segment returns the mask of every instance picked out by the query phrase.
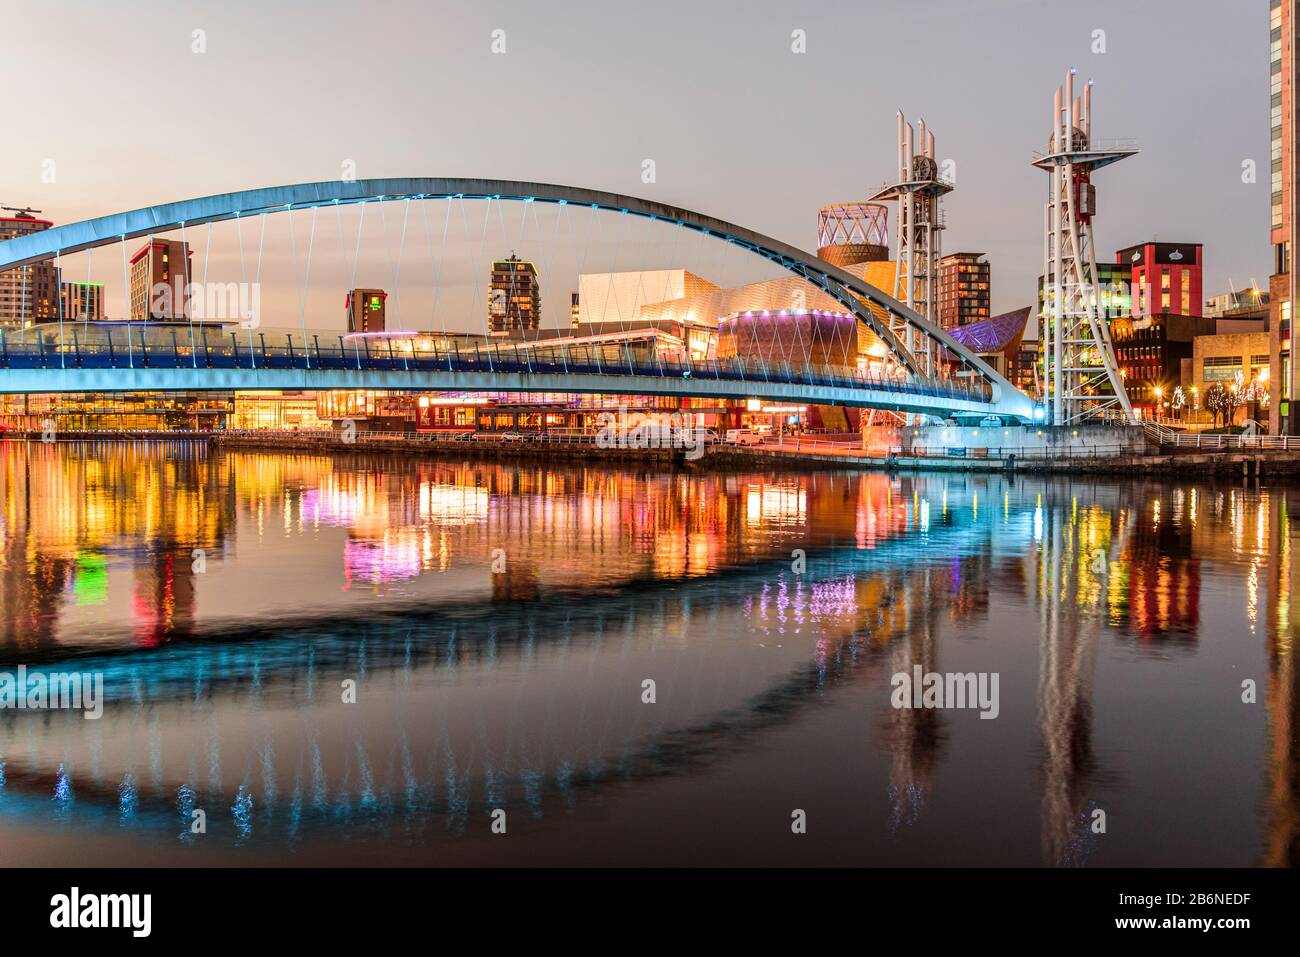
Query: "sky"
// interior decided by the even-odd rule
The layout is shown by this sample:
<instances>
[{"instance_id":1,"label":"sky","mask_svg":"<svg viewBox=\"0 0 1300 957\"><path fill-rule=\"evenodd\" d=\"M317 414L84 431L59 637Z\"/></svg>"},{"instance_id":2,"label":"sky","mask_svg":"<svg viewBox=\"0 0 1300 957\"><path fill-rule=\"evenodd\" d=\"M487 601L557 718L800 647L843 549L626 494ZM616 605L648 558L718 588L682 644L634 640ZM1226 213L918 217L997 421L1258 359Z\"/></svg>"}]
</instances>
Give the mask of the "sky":
<instances>
[{"instance_id":1,"label":"sky","mask_svg":"<svg viewBox=\"0 0 1300 957\"><path fill-rule=\"evenodd\" d=\"M988 253L995 312L1030 304L1042 261L1042 211L1047 177L1029 159L1045 143L1054 89L1069 66L1094 82L1094 128L1098 139L1135 139L1141 153L1098 174L1098 258L1146 239L1205 243L1205 295L1266 280L1270 268L1268 0L826 0L801 4L750 0L590 0L434 2L303 0L116 0L0 0L0 77L12 100L0 167L0 202L37 207L57 224L197 196L263 186L336 179L350 162L358 176L470 176L557 183L628 193L713 215L813 251L818 207L865 196L895 172L895 112L924 118L936 134L938 156L955 164L957 188L946 200L945 250ZM1256 182L1243 182L1243 162L1255 161ZM493 53L494 31L504 31L505 53ZM646 159L654 160L655 182L642 181ZM806 37L806 53L792 50L797 29Z\"/></svg>"}]
</instances>

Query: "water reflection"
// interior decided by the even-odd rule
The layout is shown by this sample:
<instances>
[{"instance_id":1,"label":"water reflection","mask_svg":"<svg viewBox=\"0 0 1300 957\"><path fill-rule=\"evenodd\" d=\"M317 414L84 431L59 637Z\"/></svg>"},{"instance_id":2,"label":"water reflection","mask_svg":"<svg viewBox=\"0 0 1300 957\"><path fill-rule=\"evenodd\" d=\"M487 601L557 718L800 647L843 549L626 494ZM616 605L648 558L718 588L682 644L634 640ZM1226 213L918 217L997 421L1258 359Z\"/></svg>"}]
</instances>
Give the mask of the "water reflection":
<instances>
[{"instance_id":1,"label":"water reflection","mask_svg":"<svg viewBox=\"0 0 1300 957\"><path fill-rule=\"evenodd\" d=\"M104 671L108 705L100 722L67 713L0 712L0 826L43 827L52 857L70 832L124 835L123 859L177 845L192 859L288 851L325 860L432 859L452 848L479 860L488 811L501 806L543 860L583 859L557 835L600 833L591 859L690 863L788 859L781 823L791 806L812 806L814 857L833 863L1293 863L1296 857L1295 677L1289 612L1292 492L1260 487L1090 483L1005 477L652 473L590 469L552 470L394 458L218 453L201 444L45 445L0 444L0 594L4 597L0 664ZM1004 704L996 722L965 712L889 708L889 675L919 665L926 671L999 671ZM644 835L666 827L689 836L676 850L647 846ZM1240 682L1259 679L1261 706L1240 704ZM641 703L644 678L656 680L658 703ZM189 830L195 809L205 810L208 834ZM356 681L357 704L342 703L342 682ZM1090 830L1098 809L1107 815L1107 835Z\"/></svg>"}]
</instances>

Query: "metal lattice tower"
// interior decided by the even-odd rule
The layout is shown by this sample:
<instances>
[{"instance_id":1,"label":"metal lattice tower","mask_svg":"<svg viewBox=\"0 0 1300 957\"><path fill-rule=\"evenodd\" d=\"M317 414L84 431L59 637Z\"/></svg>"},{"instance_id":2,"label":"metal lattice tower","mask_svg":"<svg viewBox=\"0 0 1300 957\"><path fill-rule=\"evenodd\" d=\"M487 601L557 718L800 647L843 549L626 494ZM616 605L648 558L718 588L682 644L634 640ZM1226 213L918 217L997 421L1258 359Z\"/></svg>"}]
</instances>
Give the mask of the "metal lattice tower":
<instances>
[{"instance_id":1,"label":"metal lattice tower","mask_svg":"<svg viewBox=\"0 0 1300 957\"><path fill-rule=\"evenodd\" d=\"M1118 416L1131 425L1135 420L1111 342L1106 318L1099 313L1101 300L1091 224L1096 212L1096 190L1091 181L1093 172L1137 153L1131 145L1097 143L1092 136L1091 80L1079 98L1074 95L1074 69L1070 70L1055 93L1052 128L1046 152L1034 156L1033 165L1049 173L1050 185L1044 212L1044 288L1040 323L1044 373L1044 398L1052 424L1063 425L1091 416Z\"/></svg>"},{"instance_id":2,"label":"metal lattice tower","mask_svg":"<svg viewBox=\"0 0 1300 957\"><path fill-rule=\"evenodd\" d=\"M898 168L896 181L883 187L870 197L871 201L898 200L894 297L929 321L937 324L938 265L941 254L940 232L944 228L939 199L954 188L952 182L940 178L935 152L935 137L921 119L915 132L900 109L897 115L898 129ZM935 362L931 340L901 317L890 316L891 330L914 356L926 374L933 374Z\"/></svg>"}]
</instances>

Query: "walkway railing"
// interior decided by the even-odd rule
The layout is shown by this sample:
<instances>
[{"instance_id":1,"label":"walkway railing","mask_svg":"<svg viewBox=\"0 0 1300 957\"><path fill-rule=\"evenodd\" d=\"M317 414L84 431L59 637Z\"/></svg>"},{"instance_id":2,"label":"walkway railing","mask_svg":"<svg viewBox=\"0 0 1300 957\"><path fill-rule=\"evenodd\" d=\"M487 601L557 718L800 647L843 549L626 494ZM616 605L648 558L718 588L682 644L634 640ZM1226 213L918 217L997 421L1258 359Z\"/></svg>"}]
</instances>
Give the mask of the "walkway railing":
<instances>
[{"instance_id":1,"label":"walkway railing","mask_svg":"<svg viewBox=\"0 0 1300 957\"><path fill-rule=\"evenodd\" d=\"M124 322L50 324L20 331L0 329L0 370L73 369L236 369L513 373L585 376L640 376L677 379L745 381L862 389L980 402L991 401L992 388L979 378L960 379L865 371L851 367L746 357L699 359L658 351L652 338L640 342L568 343L563 341L501 342L450 335L369 336L263 329L231 329L185 324L144 324Z\"/></svg>"},{"instance_id":2,"label":"walkway railing","mask_svg":"<svg viewBox=\"0 0 1300 957\"><path fill-rule=\"evenodd\" d=\"M850 460L875 459L887 464L892 457L912 463L918 460L970 462L986 461L1004 464L1065 460L1074 462L1097 461L1141 454L1125 443L1117 443L1075 448L1067 447L1054 448L1017 446L950 449L943 447L925 447L882 449L866 449L846 443L804 442L797 446L791 441L782 446L770 441L760 445L745 447L745 450L779 456L815 455Z\"/></svg>"},{"instance_id":3,"label":"walkway railing","mask_svg":"<svg viewBox=\"0 0 1300 957\"><path fill-rule=\"evenodd\" d=\"M1155 425L1147 425L1144 430L1147 435L1162 446L1183 449L1226 450L1300 450L1300 436L1249 434L1245 433L1231 434L1207 434L1199 432L1181 432Z\"/></svg>"}]
</instances>

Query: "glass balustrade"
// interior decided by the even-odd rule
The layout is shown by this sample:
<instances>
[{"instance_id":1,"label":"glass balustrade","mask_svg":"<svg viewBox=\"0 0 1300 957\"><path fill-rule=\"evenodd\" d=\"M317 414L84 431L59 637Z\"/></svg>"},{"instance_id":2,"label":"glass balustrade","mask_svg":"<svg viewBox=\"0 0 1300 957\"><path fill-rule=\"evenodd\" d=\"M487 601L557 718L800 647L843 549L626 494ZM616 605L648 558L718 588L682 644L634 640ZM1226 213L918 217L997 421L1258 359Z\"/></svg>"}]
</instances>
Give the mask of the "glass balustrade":
<instances>
[{"instance_id":1,"label":"glass balustrade","mask_svg":"<svg viewBox=\"0 0 1300 957\"><path fill-rule=\"evenodd\" d=\"M917 376L779 359L737 356L696 360L677 353L664 353L649 343L567 343L562 341L506 342L438 335L361 335L282 329L233 329L226 327L102 322L49 325L21 330L0 330L0 368L9 369L239 369L458 372L622 376L793 384L946 397L971 401L990 401L992 388L977 376L964 379Z\"/></svg>"}]
</instances>

